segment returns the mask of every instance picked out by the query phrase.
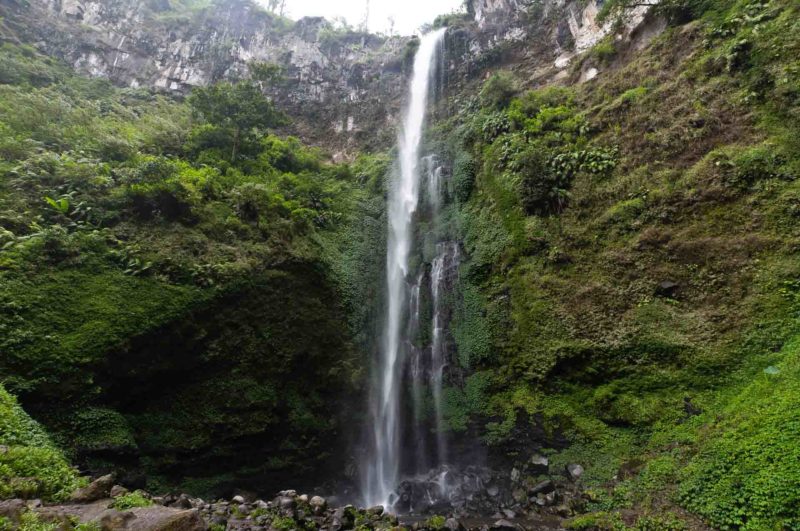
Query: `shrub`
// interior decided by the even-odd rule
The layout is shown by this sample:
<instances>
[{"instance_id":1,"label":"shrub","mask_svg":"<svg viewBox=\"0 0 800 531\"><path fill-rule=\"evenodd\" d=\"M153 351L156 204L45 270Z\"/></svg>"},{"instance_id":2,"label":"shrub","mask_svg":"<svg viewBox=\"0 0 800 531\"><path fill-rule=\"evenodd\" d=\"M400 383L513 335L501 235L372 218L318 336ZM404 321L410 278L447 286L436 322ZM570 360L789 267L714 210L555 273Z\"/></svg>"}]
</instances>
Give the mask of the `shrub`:
<instances>
[{"instance_id":1,"label":"shrub","mask_svg":"<svg viewBox=\"0 0 800 531\"><path fill-rule=\"evenodd\" d=\"M65 499L81 484L77 475L67 462L63 455L51 442L40 426L27 415L18 405L15 399L0 385L0 445L7 447L4 451L0 451L0 498L23 497L40 497L53 500Z\"/></svg>"},{"instance_id":2,"label":"shrub","mask_svg":"<svg viewBox=\"0 0 800 531\"><path fill-rule=\"evenodd\" d=\"M462 151L455 157L452 179L453 192L455 199L461 203L467 202L471 196L475 181L476 175L476 166L474 161L470 155Z\"/></svg>"},{"instance_id":3,"label":"shrub","mask_svg":"<svg viewBox=\"0 0 800 531\"><path fill-rule=\"evenodd\" d=\"M111 507L122 511L134 508L151 506L153 503L146 495L143 491L138 490L119 496L112 502Z\"/></svg>"},{"instance_id":4,"label":"shrub","mask_svg":"<svg viewBox=\"0 0 800 531\"><path fill-rule=\"evenodd\" d=\"M517 84L515 78L510 74L506 72L499 72L492 75L484 84L480 92L481 101L484 106L495 109L503 109L509 104L514 96L517 92Z\"/></svg>"}]
</instances>

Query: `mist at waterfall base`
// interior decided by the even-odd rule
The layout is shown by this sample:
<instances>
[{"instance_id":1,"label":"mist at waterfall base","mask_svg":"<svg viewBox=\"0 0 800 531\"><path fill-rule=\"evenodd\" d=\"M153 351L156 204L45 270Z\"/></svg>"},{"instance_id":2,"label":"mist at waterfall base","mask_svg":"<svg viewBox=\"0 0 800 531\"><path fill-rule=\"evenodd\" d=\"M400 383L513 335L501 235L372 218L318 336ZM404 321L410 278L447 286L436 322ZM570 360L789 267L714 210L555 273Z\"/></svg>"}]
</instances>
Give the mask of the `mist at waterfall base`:
<instances>
[{"instance_id":1,"label":"mist at waterfall base","mask_svg":"<svg viewBox=\"0 0 800 531\"><path fill-rule=\"evenodd\" d=\"M399 513L416 512L448 500L450 488L461 489L463 481L454 482L455 474L449 467L449 447L443 412L443 389L452 349L449 331L453 290L458 277L460 250L458 243L450 240L441 229L441 210L447 199L446 173L436 154L424 153L424 139L430 96L436 89L437 71L443 63L443 43L446 29L427 34L422 38L415 58L407 105L398 139L398 157L390 179L387 208L388 226L386 266L385 315L379 353L374 366L370 399L368 450L362 473L362 501L366 506L380 505Z\"/></svg>"}]
</instances>

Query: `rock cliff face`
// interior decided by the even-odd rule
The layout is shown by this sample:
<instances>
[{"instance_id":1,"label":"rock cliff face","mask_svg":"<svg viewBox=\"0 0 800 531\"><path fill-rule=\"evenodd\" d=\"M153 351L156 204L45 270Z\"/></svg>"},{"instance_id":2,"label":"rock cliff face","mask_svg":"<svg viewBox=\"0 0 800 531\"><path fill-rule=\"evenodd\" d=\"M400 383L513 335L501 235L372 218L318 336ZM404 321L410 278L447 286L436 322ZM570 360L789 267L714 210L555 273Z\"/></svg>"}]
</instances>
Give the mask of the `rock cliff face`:
<instances>
[{"instance_id":1,"label":"rock cliff face","mask_svg":"<svg viewBox=\"0 0 800 531\"><path fill-rule=\"evenodd\" d=\"M403 52L409 39L380 37L368 34L335 31L323 18L306 18L294 23L275 17L248 0L214 1L210 7L173 9L168 2L152 0L32 0L28 2L11 2L0 7L0 12L21 40L32 43L49 54L62 58L86 75L110 79L117 84L135 88L144 86L179 93L223 79L234 79L246 75L250 64L261 62L279 64L286 79L272 94L297 122L297 133L312 140L327 139L330 145L343 149L362 132L364 138L374 140L374 126L384 126L397 110L402 89Z\"/></svg>"},{"instance_id":2,"label":"rock cliff face","mask_svg":"<svg viewBox=\"0 0 800 531\"><path fill-rule=\"evenodd\" d=\"M388 37L336 30L321 18L305 18L295 23L273 16L249 0L217 0L202 8L160 0L10 0L0 5L0 16L6 20L0 34L5 40L16 39L31 43L49 54L64 59L82 73L133 88L149 87L182 94L199 85L245 76L251 63L266 62L281 65L286 80L272 90L272 96L294 119L293 133L330 149L338 158L347 158L361 148L386 147L394 141L395 119L401 109L405 75L414 47L412 38ZM550 80L564 74L572 59L611 32L611 24L597 24L598 0L586 2L575 0L472 0L468 6L473 19L456 33L451 54L461 66L454 68L456 81L477 77L503 60L520 60L532 82ZM644 21L645 7L632 12L616 38L629 39ZM587 68L583 80L597 76L597 69Z\"/></svg>"},{"instance_id":3,"label":"rock cliff face","mask_svg":"<svg viewBox=\"0 0 800 531\"><path fill-rule=\"evenodd\" d=\"M474 19L476 30L469 39L468 54L472 59L489 54L496 62L503 54L497 50L517 48L516 53L508 54L529 70L531 79L540 82L556 80L565 77L567 69L575 58L611 34L615 40L639 45L663 30L663 21L647 18L650 6L638 6L628 11L620 20L623 24L615 25L615 20L599 21L598 17L603 0L471 0L468 5L469 12ZM581 75L582 82L598 75L598 69L590 66Z\"/></svg>"}]
</instances>

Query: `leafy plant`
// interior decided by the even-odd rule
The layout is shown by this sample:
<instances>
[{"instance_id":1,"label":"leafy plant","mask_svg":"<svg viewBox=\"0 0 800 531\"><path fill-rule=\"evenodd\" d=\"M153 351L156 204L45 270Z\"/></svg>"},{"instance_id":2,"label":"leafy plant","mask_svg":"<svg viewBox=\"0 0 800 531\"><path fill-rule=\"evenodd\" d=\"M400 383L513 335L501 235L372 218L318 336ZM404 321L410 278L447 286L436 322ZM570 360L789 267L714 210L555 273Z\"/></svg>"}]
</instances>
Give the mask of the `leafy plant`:
<instances>
[{"instance_id":1,"label":"leafy plant","mask_svg":"<svg viewBox=\"0 0 800 531\"><path fill-rule=\"evenodd\" d=\"M110 506L121 511L132 509L132 508L147 507L153 505L152 500L148 498L143 491L138 490L116 497Z\"/></svg>"}]
</instances>

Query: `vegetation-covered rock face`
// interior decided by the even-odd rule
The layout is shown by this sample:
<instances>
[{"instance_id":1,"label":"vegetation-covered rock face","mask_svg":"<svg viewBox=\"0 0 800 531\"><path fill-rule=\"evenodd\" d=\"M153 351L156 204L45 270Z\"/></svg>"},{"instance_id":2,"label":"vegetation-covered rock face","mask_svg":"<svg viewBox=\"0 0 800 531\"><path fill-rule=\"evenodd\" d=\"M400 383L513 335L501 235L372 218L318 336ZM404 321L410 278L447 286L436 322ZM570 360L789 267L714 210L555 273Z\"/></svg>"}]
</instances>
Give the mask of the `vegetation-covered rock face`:
<instances>
[{"instance_id":1,"label":"vegetation-covered rock face","mask_svg":"<svg viewBox=\"0 0 800 531\"><path fill-rule=\"evenodd\" d=\"M800 529L800 338L798 334L798 219L800 160L800 14L794 0L666 0L634 24L627 17L637 2L567 3L561 12L551 2L474 1L469 14L441 17L436 24L449 25L445 90L440 94L427 143L448 165L450 203L441 212L450 237L460 236L462 256L451 330L458 352L444 396L446 421L453 437L483 444L526 502L551 503L534 491L546 483L554 505L569 482L571 504L550 508L573 529ZM186 99L77 77L68 66L25 44L25 17L0 22L6 41L0 52L0 381L0 496L62 498L79 483L65 456L91 472L118 471L126 484L161 492L180 488L196 495L246 489L267 493L342 475L360 428L365 377L378 335L385 248L384 191L394 130L384 116L369 125L379 134L347 144L350 165L328 164L326 155L294 138L275 135L292 117L292 107L260 96L276 87L292 95L292 61L283 61L284 77L265 63L207 80ZM322 33L310 38L317 46L357 46L347 36ZM9 391L49 430L49 437L23 413ZM565 470L570 471L554 484L536 472ZM308 113L329 117L298 89ZM592 16L572 27L568 14ZM189 19L197 12L172 2ZM397 50L401 65L413 51Z\"/></svg>"},{"instance_id":2,"label":"vegetation-covered rock face","mask_svg":"<svg viewBox=\"0 0 800 531\"><path fill-rule=\"evenodd\" d=\"M253 0L80 0L62 1L40 0L14 0L0 5L0 14L4 19L0 32L3 41L37 43L41 50L68 63L85 76L109 79L120 86L154 88L168 93L185 94L195 87L248 76L253 64L266 63L280 65L285 73L283 82L270 84L266 90L293 116L292 133L336 151L343 158L356 158L355 144L383 147L394 138L393 129L380 127L399 111L408 37L382 37L347 27L336 26L321 18L306 18L295 22L270 12Z\"/></svg>"},{"instance_id":3,"label":"vegetation-covered rock face","mask_svg":"<svg viewBox=\"0 0 800 531\"><path fill-rule=\"evenodd\" d=\"M51 431L77 463L96 473L115 469L134 483L168 487L181 484L199 493L244 486L269 490L286 478L299 482L312 469L316 473L353 435L350 402L363 387L367 324L374 319L368 300L379 299L381 261L371 250L380 248L384 233L381 207L385 163L379 158L364 158L352 167L325 164L320 154L292 138L279 138L266 132L286 119L258 90L260 80L225 83L198 90L184 104L144 91L115 89L104 81L87 81L28 47L5 44L0 52L4 82L0 87L2 192L0 281L0 378Z\"/></svg>"},{"instance_id":4,"label":"vegetation-covered rock face","mask_svg":"<svg viewBox=\"0 0 800 531\"><path fill-rule=\"evenodd\" d=\"M462 228L467 259L462 269L462 303L454 324L461 366L470 373L463 386L451 388L449 419L454 430L466 430L475 423L497 457L522 464L538 445L556 467L575 462L586 464L585 485L591 490L572 528L676 529L701 525L688 512L716 529L793 529L800 525L796 369L798 357L796 214L794 204L800 167L797 3L744 1L667 2L659 11L672 24L643 51L608 39L575 61L565 84L531 90L525 79L515 77L516 59L473 90L474 97L453 94L439 114L453 116L436 134L453 162L452 185L458 202L452 214ZM603 70L595 80L580 83L591 64ZM572 444L560 451L564 437Z\"/></svg>"}]
</instances>

